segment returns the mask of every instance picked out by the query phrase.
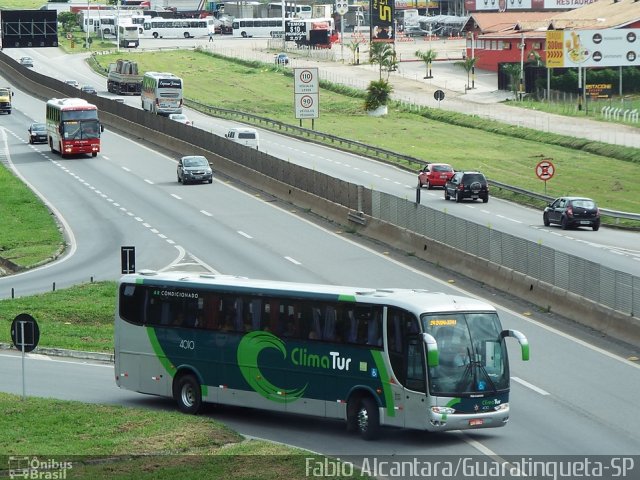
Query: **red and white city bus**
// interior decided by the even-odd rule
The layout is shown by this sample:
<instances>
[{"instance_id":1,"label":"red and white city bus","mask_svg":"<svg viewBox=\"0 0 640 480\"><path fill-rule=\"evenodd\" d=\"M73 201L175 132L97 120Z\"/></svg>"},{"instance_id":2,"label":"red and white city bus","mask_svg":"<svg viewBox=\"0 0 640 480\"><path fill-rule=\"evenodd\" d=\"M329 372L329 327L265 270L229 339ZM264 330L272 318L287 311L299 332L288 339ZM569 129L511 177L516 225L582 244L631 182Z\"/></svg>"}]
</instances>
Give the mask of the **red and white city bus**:
<instances>
[{"instance_id":1,"label":"red and white city bus","mask_svg":"<svg viewBox=\"0 0 640 480\"><path fill-rule=\"evenodd\" d=\"M99 121L97 107L83 99L77 98L67 98L57 99L49 99L46 105L46 118L48 137L48 142L52 152L59 152L61 156L88 153L95 157L100 151L100 135L104 128Z\"/></svg>"}]
</instances>

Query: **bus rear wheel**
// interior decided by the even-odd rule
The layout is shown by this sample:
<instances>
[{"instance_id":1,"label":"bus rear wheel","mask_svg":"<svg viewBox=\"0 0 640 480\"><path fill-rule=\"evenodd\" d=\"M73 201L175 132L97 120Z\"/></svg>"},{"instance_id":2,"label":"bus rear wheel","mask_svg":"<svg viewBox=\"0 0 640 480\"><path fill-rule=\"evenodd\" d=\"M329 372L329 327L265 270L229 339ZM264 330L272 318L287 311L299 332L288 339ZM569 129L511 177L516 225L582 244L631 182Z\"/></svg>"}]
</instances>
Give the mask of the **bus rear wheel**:
<instances>
[{"instance_id":1,"label":"bus rear wheel","mask_svg":"<svg viewBox=\"0 0 640 480\"><path fill-rule=\"evenodd\" d=\"M196 377L191 374L187 374L180 377L174 382L173 395L180 411L185 413L194 415L198 413L202 405L201 387Z\"/></svg>"},{"instance_id":2,"label":"bus rear wheel","mask_svg":"<svg viewBox=\"0 0 640 480\"><path fill-rule=\"evenodd\" d=\"M354 417L348 420L348 427L350 430L355 429L366 440L374 440L378 436L380 428L379 411L376 403L370 396L365 396L360 399Z\"/></svg>"}]
</instances>

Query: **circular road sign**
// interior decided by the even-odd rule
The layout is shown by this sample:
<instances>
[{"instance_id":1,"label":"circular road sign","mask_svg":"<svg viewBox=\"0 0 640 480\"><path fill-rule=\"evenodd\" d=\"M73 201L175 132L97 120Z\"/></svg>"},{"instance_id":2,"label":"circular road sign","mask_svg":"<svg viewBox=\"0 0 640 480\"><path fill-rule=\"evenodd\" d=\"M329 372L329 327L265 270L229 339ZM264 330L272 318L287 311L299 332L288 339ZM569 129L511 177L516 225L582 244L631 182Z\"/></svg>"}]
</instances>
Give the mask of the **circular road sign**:
<instances>
[{"instance_id":1,"label":"circular road sign","mask_svg":"<svg viewBox=\"0 0 640 480\"><path fill-rule=\"evenodd\" d=\"M11 337L14 345L18 350L22 351L24 346L24 352L30 352L35 349L38 344L40 334L38 325L35 319L30 314L22 313L15 317L11 326Z\"/></svg>"},{"instance_id":2,"label":"circular road sign","mask_svg":"<svg viewBox=\"0 0 640 480\"><path fill-rule=\"evenodd\" d=\"M73 34L70 32L66 34L66 38L69 40L71 40L73 38Z\"/></svg>"},{"instance_id":3,"label":"circular road sign","mask_svg":"<svg viewBox=\"0 0 640 480\"><path fill-rule=\"evenodd\" d=\"M434 99L438 101L440 101L444 99L445 97L445 93L441 90L436 90L434 93Z\"/></svg>"},{"instance_id":4,"label":"circular road sign","mask_svg":"<svg viewBox=\"0 0 640 480\"><path fill-rule=\"evenodd\" d=\"M348 4L347 0L338 0L336 3L336 11L337 11L339 15L343 15L347 14L348 10Z\"/></svg>"},{"instance_id":5,"label":"circular road sign","mask_svg":"<svg viewBox=\"0 0 640 480\"><path fill-rule=\"evenodd\" d=\"M555 170L554 164L547 160L543 160L537 164L536 169L536 175L542 180L546 181L553 177Z\"/></svg>"}]
</instances>

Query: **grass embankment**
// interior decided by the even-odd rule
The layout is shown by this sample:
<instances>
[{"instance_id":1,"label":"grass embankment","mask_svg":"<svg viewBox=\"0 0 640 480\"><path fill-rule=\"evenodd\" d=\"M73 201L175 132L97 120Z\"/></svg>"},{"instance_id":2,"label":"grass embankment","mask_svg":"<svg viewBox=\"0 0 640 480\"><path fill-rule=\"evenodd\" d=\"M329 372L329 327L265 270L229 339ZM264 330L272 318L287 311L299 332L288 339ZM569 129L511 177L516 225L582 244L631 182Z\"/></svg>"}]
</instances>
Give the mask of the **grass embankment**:
<instances>
[{"instance_id":1,"label":"grass embankment","mask_svg":"<svg viewBox=\"0 0 640 480\"><path fill-rule=\"evenodd\" d=\"M51 463L51 459L71 467L64 469L54 466L48 470L41 468L34 470L36 478L161 480L222 478L230 480L260 479L271 480L305 478L308 458L320 461L323 459L301 450L267 442L254 440L246 441L237 433L205 416L188 416L180 413L114 406L97 405L49 399L31 398L22 401L17 396L0 393L0 449L4 455ZM2 469L26 465L14 460ZM46 476L64 471L64 476Z\"/></svg>"},{"instance_id":2,"label":"grass embankment","mask_svg":"<svg viewBox=\"0 0 640 480\"><path fill-rule=\"evenodd\" d=\"M83 284L73 287L27 297L12 299L0 300L0 316L2 323L0 330L0 342L11 343L10 324L19 313L29 313L37 320L40 328L40 347L58 348L109 353L113 353L113 331L116 291L116 282L97 282Z\"/></svg>"}]
</instances>

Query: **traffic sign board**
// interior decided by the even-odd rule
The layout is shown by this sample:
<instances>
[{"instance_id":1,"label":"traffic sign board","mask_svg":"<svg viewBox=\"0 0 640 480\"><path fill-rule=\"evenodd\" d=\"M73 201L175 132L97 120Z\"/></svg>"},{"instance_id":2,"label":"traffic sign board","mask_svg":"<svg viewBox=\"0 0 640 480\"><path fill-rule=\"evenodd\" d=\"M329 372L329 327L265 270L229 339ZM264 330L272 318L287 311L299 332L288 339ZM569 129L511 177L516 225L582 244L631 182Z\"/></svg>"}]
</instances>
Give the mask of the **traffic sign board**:
<instances>
[{"instance_id":1,"label":"traffic sign board","mask_svg":"<svg viewBox=\"0 0 640 480\"><path fill-rule=\"evenodd\" d=\"M11 336L14 346L19 350L25 352L30 352L37 347L39 340L39 328L37 322L30 314L22 313L15 317L11 326Z\"/></svg>"},{"instance_id":2,"label":"traffic sign board","mask_svg":"<svg viewBox=\"0 0 640 480\"><path fill-rule=\"evenodd\" d=\"M555 172L555 168L553 164L548 160L543 160L537 164L536 169L536 175L542 180L546 181L553 177Z\"/></svg>"},{"instance_id":3,"label":"traffic sign board","mask_svg":"<svg viewBox=\"0 0 640 480\"><path fill-rule=\"evenodd\" d=\"M445 97L445 93L441 90L436 90L434 93L434 99L438 101L440 101L444 99Z\"/></svg>"},{"instance_id":4,"label":"traffic sign board","mask_svg":"<svg viewBox=\"0 0 640 480\"><path fill-rule=\"evenodd\" d=\"M336 3L336 10L339 15L344 15L348 13L348 1L344 0L337 0Z\"/></svg>"},{"instance_id":5,"label":"traffic sign board","mask_svg":"<svg viewBox=\"0 0 640 480\"><path fill-rule=\"evenodd\" d=\"M317 93L319 89L318 72L318 68L314 67L310 68L294 68L294 94L311 93Z\"/></svg>"}]
</instances>

